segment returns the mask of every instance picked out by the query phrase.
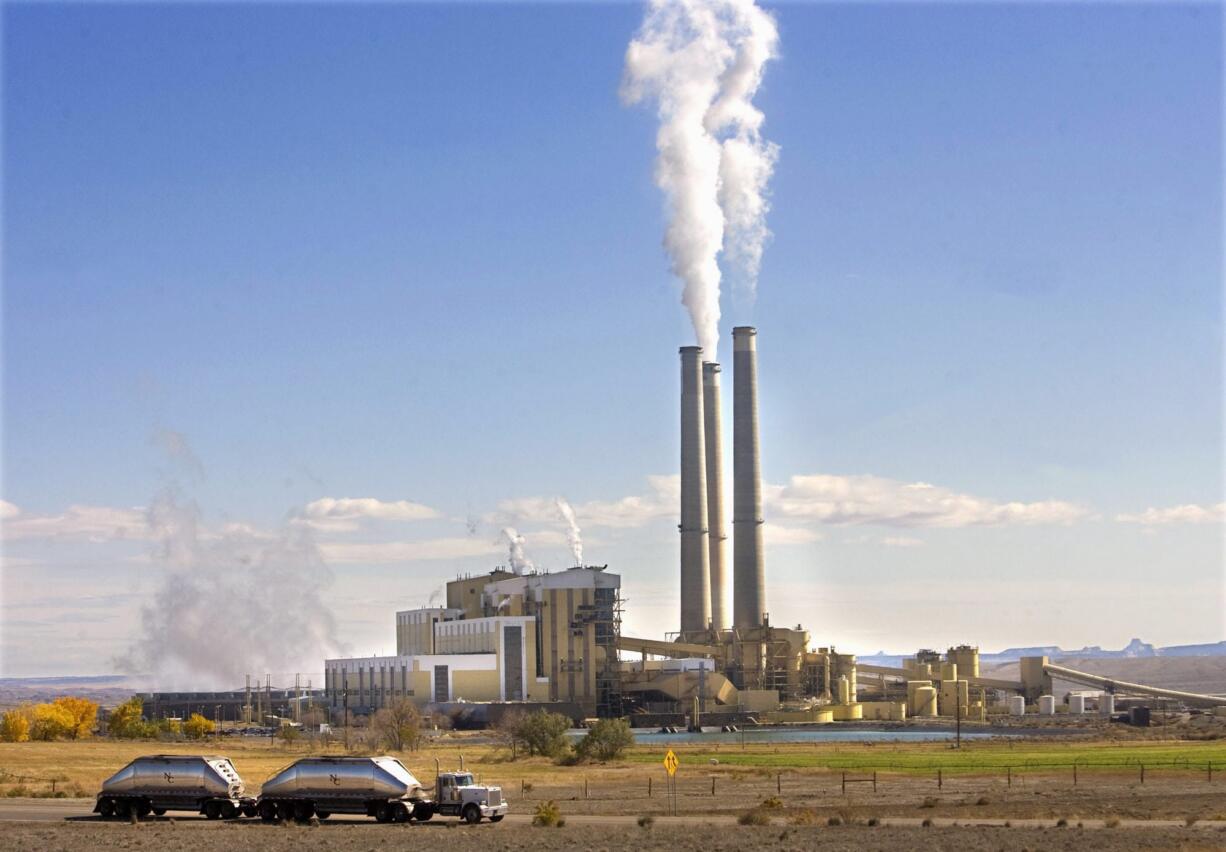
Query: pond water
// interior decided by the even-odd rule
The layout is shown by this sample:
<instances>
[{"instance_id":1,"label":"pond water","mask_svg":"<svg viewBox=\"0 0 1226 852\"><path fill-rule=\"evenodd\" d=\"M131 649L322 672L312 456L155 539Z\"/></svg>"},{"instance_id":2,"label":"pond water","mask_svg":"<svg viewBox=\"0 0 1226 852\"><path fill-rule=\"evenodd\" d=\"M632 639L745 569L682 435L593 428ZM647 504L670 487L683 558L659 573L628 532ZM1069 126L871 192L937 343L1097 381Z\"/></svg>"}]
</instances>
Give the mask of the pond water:
<instances>
[{"instance_id":1,"label":"pond water","mask_svg":"<svg viewBox=\"0 0 1226 852\"><path fill-rule=\"evenodd\" d=\"M737 744L786 743L837 742L912 742L952 740L956 736L953 731L920 728L874 729L854 727L847 728L830 726L819 728L754 728L735 733L723 732L716 728L708 729L701 734L681 731L677 733L662 733L655 729L634 729L635 742L642 745L662 744L719 743ZM998 733L963 731L963 740L988 739L1003 735ZM1019 731L1010 731L1009 735L1016 735Z\"/></svg>"}]
</instances>

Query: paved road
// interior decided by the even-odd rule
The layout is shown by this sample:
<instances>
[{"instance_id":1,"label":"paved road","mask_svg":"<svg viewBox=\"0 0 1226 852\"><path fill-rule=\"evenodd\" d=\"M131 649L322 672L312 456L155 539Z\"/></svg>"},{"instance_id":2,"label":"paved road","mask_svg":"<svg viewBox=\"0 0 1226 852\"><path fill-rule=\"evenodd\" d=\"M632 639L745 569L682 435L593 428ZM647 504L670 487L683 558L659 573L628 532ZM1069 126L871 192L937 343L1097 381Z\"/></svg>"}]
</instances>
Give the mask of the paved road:
<instances>
[{"instance_id":1,"label":"paved road","mask_svg":"<svg viewBox=\"0 0 1226 852\"><path fill-rule=\"evenodd\" d=\"M0 799L0 821L54 822L99 819L92 811L93 799ZM1014 827L1056 827L1056 819L952 818L931 818L933 826L1002 826L1007 822ZM566 815L567 824L583 825L633 826L639 817L629 815ZM735 815L692 815L656 818L656 823L685 825L736 824ZM1185 820L1120 820L1119 828L1178 828L1186 826ZM923 818L889 817L880 819L880 825L918 828L924 822ZM378 825L370 818L337 816L329 819L326 824ZM208 823L203 817L192 814L171 814L179 824ZM1080 825L1088 829L1106 827L1103 819L1071 820L1072 825ZM1226 820L1206 821L1195 823L1196 828L1211 829L1226 829ZM531 814L512 814L506 818L509 823L527 823L531 821ZM428 824L432 826L444 824L447 820L437 819ZM150 817L148 821L159 821L157 817Z\"/></svg>"}]
</instances>

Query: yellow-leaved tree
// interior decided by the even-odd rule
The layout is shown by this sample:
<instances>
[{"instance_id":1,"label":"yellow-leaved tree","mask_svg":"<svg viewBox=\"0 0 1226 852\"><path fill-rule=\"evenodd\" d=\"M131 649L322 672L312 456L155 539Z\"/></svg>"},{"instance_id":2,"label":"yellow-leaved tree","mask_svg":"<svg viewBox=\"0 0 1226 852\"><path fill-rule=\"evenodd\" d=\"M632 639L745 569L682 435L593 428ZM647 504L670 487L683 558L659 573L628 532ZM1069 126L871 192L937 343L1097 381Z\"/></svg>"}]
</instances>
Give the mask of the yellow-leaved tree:
<instances>
[{"instance_id":1,"label":"yellow-leaved tree","mask_svg":"<svg viewBox=\"0 0 1226 852\"><path fill-rule=\"evenodd\" d=\"M143 704L139 696L134 696L130 699L116 706L110 715L108 722L108 731L111 736L119 738L129 738L133 739L150 736L152 727L142 720Z\"/></svg>"},{"instance_id":2,"label":"yellow-leaved tree","mask_svg":"<svg viewBox=\"0 0 1226 852\"><path fill-rule=\"evenodd\" d=\"M27 710L15 709L5 712L0 719L0 741L7 742L24 742L29 740L30 723Z\"/></svg>"},{"instance_id":3,"label":"yellow-leaved tree","mask_svg":"<svg viewBox=\"0 0 1226 852\"><path fill-rule=\"evenodd\" d=\"M215 727L214 723L210 720L198 713L192 713L182 726L184 734L191 739L200 739L214 731Z\"/></svg>"},{"instance_id":4,"label":"yellow-leaved tree","mask_svg":"<svg viewBox=\"0 0 1226 852\"><path fill-rule=\"evenodd\" d=\"M91 736L97 721L98 704L86 698L71 696L64 696L54 700L53 704L65 710L72 717L72 724L66 735L68 739L83 739Z\"/></svg>"},{"instance_id":5,"label":"yellow-leaved tree","mask_svg":"<svg viewBox=\"0 0 1226 852\"><path fill-rule=\"evenodd\" d=\"M69 711L55 704L38 704L33 707L32 711L30 730L30 738L34 740L49 741L68 736L75 724L74 718Z\"/></svg>"}]
</instances>

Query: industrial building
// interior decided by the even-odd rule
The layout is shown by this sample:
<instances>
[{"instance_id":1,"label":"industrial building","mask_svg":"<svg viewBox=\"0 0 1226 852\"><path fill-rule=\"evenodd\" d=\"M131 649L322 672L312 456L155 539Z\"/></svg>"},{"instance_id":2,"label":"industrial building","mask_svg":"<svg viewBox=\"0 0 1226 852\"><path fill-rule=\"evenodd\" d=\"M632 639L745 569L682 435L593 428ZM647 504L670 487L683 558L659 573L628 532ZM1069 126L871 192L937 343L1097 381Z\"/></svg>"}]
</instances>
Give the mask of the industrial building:
<instances>
[{"instance_id":1,"label":"industrial building","mask_svg":"<svg viewBox=\"0 0 1226 852\"><path fill-rule=\"evenodd\" d=\"M739 724L748 721L822 722L938 716L984 720L990 710L1053 706L1052 674L1114 694L1115 683L1052 665L1046 657L1022 658L1017 681L980 677L978 648L964 644L941 653L923 649L898 668L857 664L855 656L836 652L833 646L813 648L803 626L781 627L770 623L764 557L756 328L733 328L733 424L731 565L724 497L723 433L720 419L721 365L704 361L701 347L680 348L680 602L677 631L667 640L622 636L620 578L601 567L576 567L562 572L521 574L501 569L447 583L447 605L396 613L396 656L326 660L325 695L331 709L367 714L402 696L421 704L478 703L551 705L582 717L628 715L639 724ZM1126 684L1130 691L1208 705L1226 703L1225 699ZM1084 703L1069 701L1069 712L1084 712Z\"/></svg>"}]
</instances>

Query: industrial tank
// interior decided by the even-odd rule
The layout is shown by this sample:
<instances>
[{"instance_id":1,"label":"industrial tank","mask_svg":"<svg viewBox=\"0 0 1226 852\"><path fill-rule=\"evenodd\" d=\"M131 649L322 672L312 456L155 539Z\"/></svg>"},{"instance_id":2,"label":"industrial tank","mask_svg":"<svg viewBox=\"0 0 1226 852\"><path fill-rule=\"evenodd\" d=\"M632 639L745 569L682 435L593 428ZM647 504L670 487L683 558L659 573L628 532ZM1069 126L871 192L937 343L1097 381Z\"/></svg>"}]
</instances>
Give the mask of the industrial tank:
<instances>
[{"instance_id":1,"label":"industrial tank","mask_svg":"<svg viewBox=\"0 0 1226 852\"><path fill-rule=\"evenodd\" d=\"M177 795L197 795L203 797L236 798L242 795L244 788L243 782L227 757L212 756L155 755L138 758L102 783L102 793L114 796L158 796L170 793Z\"/></svg>"},{"instance_id":2,"label":"industrial tank","mask_svg":"<svg viewBox=\"0 0 1226 852\"><path fill-rule=\"evenodd\" d=\"M287 767L265 782L261 791L261 798L333 798L394 799L423 797L421 784L398 759L387 756L377 757L326 757L304 758Z\"/></svg>"},{"instance_id":3,"label":"industrial tank","mask_svg":"<svg viewBox=\"0 0 1226 852\"><path fill-rule=\"evenodd\" d=\"M1104 715L1112 715L1115 711L1115 697L1113 693L1103 693L1099 700L1099 706L1100 712Z\"/></svg>"},{"instance_id":4,"label":"industrial tank","mask_svg":"<svg viewBox=\"0 0 1226 852\"><path fill-rule=\"evenodd\" d=\"M1085 697L1082 695L1070 695L1068 699L1069 711L1070 715L1080 715L1085 713Z\"/></svg>"},{"instance_id":5,"label":"industrial tank","mask_svg":"<svg viewBox=\"0 0 1226 852\"><path fill-rule=\"evenodd\" d=\"M1055 697L1050 695L1041 695L1038 700L1038 711L1040 715L1055 715Z\"/></svg>"},{"instance_id":6,"label":"industrial tank","mask_svg":"<svg viewBox=\"0 0 1226 852\"><path fill-rule=\"evenodd\" d=\"M915 708L912 715L919 717L931 717L937 715L937 690L931 686L921 686L916 689L914 693Z\"/></svg>"},{"instance_id":7,"label":"industrial tank","mask_svg":"<svg viewBox=\"0 0 1226 852\"><path fill-rule=\"evenodd\" d=\"M1009 714L1013 716L1021 716L1025 715L1025 697L1018 695L1014 695L1008 697L1008 706Z\"/></svg>"}]
</instances>

